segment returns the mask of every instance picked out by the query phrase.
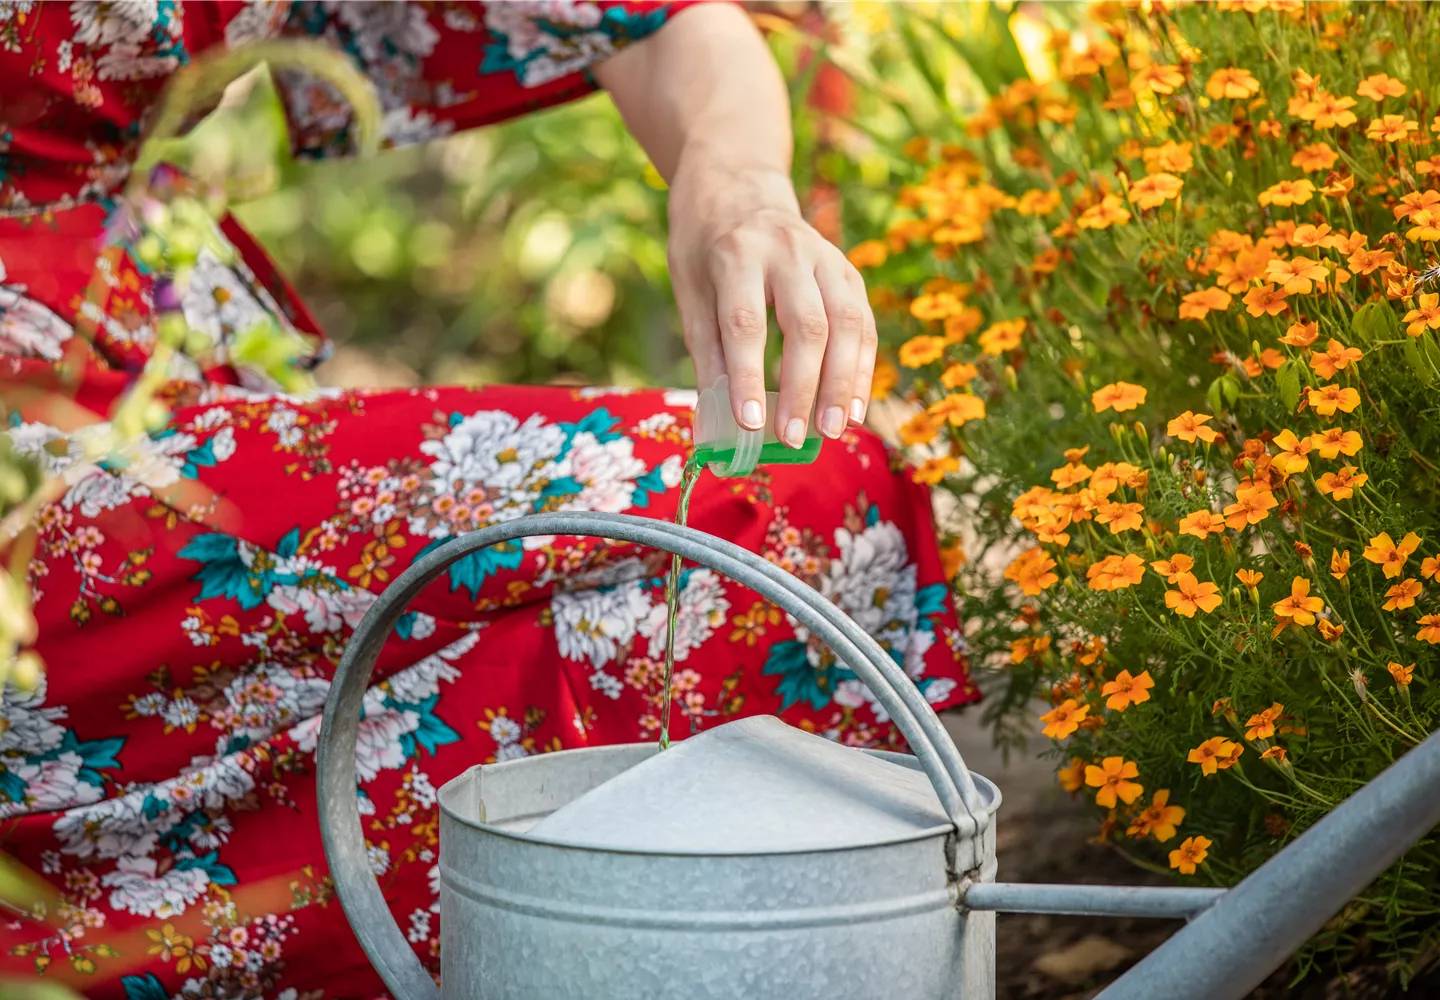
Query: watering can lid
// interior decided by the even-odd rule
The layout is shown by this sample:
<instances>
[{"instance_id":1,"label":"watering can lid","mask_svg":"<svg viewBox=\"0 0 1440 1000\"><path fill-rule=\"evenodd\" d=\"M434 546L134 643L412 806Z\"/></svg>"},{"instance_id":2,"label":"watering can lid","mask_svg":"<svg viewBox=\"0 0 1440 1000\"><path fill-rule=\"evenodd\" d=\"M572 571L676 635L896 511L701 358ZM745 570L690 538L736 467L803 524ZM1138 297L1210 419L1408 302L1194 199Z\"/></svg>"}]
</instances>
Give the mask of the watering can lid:
<instances>
[{"instance_id":1,"label":"watering can lid","mask_svg":"<svg viewBox=\"0 0 1440 1000\"><path fill-rule=\"evenodd\" d=\"M554 842L615 850L680 854L766 854L849 848L911 839L952 827L924 772L792 728L771 715L730 722L673 745L561 807L530 829L528 836Z\"/></svg>"}]
</instances>

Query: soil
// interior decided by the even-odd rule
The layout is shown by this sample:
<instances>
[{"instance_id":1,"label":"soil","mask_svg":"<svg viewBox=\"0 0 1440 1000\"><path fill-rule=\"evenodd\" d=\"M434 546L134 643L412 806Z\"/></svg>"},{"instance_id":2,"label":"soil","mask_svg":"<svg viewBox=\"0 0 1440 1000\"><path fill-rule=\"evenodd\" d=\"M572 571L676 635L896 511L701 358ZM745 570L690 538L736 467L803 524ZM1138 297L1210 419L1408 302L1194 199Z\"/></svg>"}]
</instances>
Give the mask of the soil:
<instances>
[{"instance_id":1,"label":"soil","mask_svg":"<svg viewBox=\"0 0 1440 1000\"><path fill-rule=\"evenodd\" d=\"M947 714L945 722L971 769L994 780L1003 794L997 837L999 878L1004 881L1065 883L1168 884L1164 877L1137 868L1112 849L1091 842L1097 826L1082 804L1059 790L1050 761L1019 753L1006 762L991 748L975 714L961 713ZM1181 921L1001 914L997 926L997 1000L1088 1000L1183 926ZM1413 982L1406 993L1390 982L1382 965L1358 968L1346 976L1316 978L1294 987L1289 985L1291 970L1283 969L1252 994L1250 1000L1418 1000L1440 996L1440 971Z\"/></svg>"}]
</instances>

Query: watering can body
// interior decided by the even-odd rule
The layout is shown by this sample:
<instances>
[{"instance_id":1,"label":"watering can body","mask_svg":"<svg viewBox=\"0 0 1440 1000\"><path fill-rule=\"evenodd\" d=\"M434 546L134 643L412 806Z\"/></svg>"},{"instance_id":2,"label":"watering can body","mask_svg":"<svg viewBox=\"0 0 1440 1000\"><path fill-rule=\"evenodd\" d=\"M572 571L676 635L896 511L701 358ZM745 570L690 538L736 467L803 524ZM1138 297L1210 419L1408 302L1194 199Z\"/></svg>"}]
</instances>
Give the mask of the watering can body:
<instances>
[{"instance_id":1,"label":"watering can body","mask_svg":"<svg viewBox=\"0 0 1440 1000\"><path fill-rule=\"evenodd\" d=\"M321 833L337 894L362 947L397 1000L599 1000L603 998L810 998L903 996L910 1000L993 1000L995 917L960 905L966 885L995 878L993 815L1001 799L992 783L970 774L926 699L878 642L822 596L781 569L729 542L690 529L632 516L569 512L533 515L483 529L440 546L413 564L372 605L348 646L327 699L317 758ZM914 751L914 756L843 747L765 716L731 722L659 751L655 744L586 748L474 767L440 789L441 986L437 988L395 923L370 868L356 798L355 746L366 687L384 642L413 598L455 561L475 551L529 535L600 536L662 549L729 575L785 611L867 685Z\"/></svg>"}]
</instances>

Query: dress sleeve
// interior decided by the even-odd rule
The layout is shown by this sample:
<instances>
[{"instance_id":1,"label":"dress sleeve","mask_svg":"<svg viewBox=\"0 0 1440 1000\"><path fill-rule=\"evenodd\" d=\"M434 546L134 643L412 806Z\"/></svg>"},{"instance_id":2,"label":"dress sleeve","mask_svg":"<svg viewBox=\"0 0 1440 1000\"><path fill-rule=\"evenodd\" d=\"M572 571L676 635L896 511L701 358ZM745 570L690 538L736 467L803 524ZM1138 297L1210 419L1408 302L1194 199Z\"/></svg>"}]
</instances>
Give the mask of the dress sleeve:
<instances>
[{"instance_id":1,"label":"dress sleeve","mask_svg":"<svg viewBox=\"0 0 1440 1000\"><path fill-rule=\"evenodd\" d=\"M686 2L595 2L588 0L512 0L508 2L396 2L299 2L290 5L278 32L281 36L321 38L350 55L377 88L384 113L383 140L386 146L404 145L503 120L583 96L596 88L589 66L660 29ZM314 158L348 153L350 113L336 91L316 78L284 72L277 81L285 102L296 156Z\"/></svg>"}]
</instances>

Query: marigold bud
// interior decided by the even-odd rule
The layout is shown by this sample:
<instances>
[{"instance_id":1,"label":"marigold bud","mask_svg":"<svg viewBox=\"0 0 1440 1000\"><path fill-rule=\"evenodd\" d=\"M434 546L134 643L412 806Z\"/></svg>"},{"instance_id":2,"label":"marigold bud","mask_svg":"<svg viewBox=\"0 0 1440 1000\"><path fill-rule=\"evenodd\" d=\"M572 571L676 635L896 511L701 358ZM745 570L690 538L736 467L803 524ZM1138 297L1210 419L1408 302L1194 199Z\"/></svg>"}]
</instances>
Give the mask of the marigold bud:
<instances>
[{"instance_id":1,"label":"marigold bud","mask_svg":"<svg viewBox=\"0 0 1440 1000\"><path fill-rule=\"evenodd\" d=\"M1135 433L1142 443L1148 443L1148 431L1144 423L1137 420L1133 426Z\"/></svg>"},{"instance_id":2,"label":"marigold bud","mask_svg":"<svg viewBox=\"0 0 1440 1000\"><path fill-rule=\"evenodd\" d=\"M1006 387L1012 391L1017 391L1018 387L1018 380L1016 371L1012 365L1006 365L1003 374L1003 380Z\"/></svg>"}]
</instances>

